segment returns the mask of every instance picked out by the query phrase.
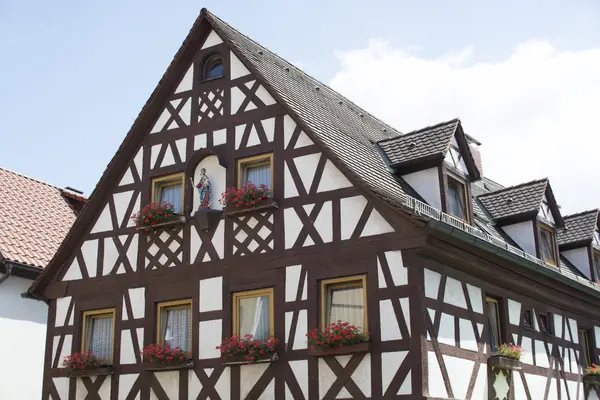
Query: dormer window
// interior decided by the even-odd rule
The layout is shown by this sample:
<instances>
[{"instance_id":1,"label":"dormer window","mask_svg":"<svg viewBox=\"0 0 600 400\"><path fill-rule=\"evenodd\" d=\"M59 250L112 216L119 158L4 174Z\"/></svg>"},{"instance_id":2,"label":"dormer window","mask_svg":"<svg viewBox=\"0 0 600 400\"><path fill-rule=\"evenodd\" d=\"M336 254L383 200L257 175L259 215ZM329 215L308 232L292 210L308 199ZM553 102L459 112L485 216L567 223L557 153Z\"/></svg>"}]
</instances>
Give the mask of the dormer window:
<instances>
[{"instance_id":1,"label":"dormer window","mask_svg":"<svg viewBox=\"0 0 600 400\"><path fill-rule=\"evenodd\" d=\"M600 281L600 250L593 248L592 252L593 256L594 269L594 273L596 281Z\"/></svg>"},{"instance_id":2,"label":"dormer window","mask_svg":"<svg viewBox=\"0 0 600 400\"><path fill-rule=\"evenodd\" d=\"M222 58L217 54L208 57L205 61L203 65L202 72L202 80L208 80L218 78L223 76L224 69L223 64Z\"/></svg>"},{"instance_id":3,"label":"dormer window","mask_svg":"<svg viewBox=\"0 0 600 400\"><path fill-rule=\"evenodd\" d=\"M555 265L557 264L556 250L555 237L553 229L549 226L541 223L539 223L539 247L540 257L546 262Z\"/></svg>"},{"instance_id":4,"label":"dormer window","mask_svg":"<svg viewBox=\"0 0 600 400\"><path fill-rule=\"evenodd\" d=\"M469 216L467 198L468 198L466 185L458 180L448 176L448 212L453 216L466 222L469 222Z\"/></svg>"}]
</instances>

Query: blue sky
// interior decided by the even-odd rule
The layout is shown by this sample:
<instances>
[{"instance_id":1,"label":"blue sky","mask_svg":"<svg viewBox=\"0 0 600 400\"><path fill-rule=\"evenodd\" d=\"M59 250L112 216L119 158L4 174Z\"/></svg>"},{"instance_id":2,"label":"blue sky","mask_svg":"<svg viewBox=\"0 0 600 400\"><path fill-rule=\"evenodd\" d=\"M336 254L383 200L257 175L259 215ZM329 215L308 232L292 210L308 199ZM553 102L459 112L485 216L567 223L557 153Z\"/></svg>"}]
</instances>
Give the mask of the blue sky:
<instances>
[{"instance_id":1,"label":"blue sky","mask_svg":"<svg viewBox=\"0 0 600 400\"><path fill-rule=\"evenodd\" d=\"M373 59L373 68L381 68L378 62L386 60L386 72L398 74L405 69L392 63L414 60L422 62L445 60L450 55L460 55L458 75L463 76L474 66L490 69L511 59L519 45L535 40L550 44L560 55L581 54L600 47L600 1L369 1L305 1L296 3L280 1L178 1L173 3L153 1L46 1L0 0L0 74L0 131L3 153L0 166L62 186L74 186L89 194L186 35L202 7L206 7L241 31L323 81L331 84L376 115L381 115L402 130L416 129L419 123L436 123L428 110L421 119L397 120L389 106L378 108L384 98L394 102L394 89L379 81L372 84L367 91L356 90L355 82L370 71L360 66L356 56L365 50ZM447 102L432 108L442 120L459 112L469 134L479 138L491 129L469 113L469 107L456 108L450 95ZM490 171L495 171L497 180L517 183L521 176L504 175L495 165L501 162L490 157ZM507 113L510 129L524 134L529 124L521 125ZM558 193L557 197L572 208L589 206ZM384 50L373 51L374 39L385 43ZM431 76L406 76L408 80L432 80ZM420 88L413 87L402 97L411 98ZM578 85L589 86L588 82L576 81L568 85L571 90ZM432 100L425 98L418 104L425 110ZM532 177L522 176L523 182L546 171L535 170ZM579 75L575 66L567 70L570 75ZM376 101L373 97L382 92L387 94ZM573 110L568 119L579 117Z\"/></svg>"}]
</instances>

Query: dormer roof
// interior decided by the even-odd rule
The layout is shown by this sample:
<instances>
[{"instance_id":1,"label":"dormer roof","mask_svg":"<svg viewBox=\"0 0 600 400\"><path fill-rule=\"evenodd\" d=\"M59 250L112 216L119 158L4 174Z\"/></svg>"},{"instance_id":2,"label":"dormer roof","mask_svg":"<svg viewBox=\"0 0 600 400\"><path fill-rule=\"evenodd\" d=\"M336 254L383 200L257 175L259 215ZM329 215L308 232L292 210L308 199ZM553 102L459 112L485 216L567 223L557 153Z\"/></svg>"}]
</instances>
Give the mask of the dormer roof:
<instances>
[{"instance_id":1,"label":"dormer roof","mask_svg":"<svg viewBox=\"0 0 600 400\"><path fill-rule=\"evenodd\" d=\"M594 209L570 215L564 217L565 225L564 229L560 229L557 233L557 242L561 248L568 247L577 247L577 245L585 245L593 241L595 232L598 226L598 219L599 209Z\"/></svg>"},{"instance_id":2,"label":"dormer roof","mask_svg":"<svg viewBox=\"0 0 600 400\"><path fill-rule=\"evenodd\" d=\"M455 135L461 151L464 155L466 164L470 175L474 178L479 178L479 171L476 166L468 145L468 139L462 129L460 119L456 118L451 120L410 132L403 135L379 141L377 145L384 160L388 166L399 169L408 166L434 160L443 160L446 154L449 150L452 139Z\"/></svg>"},{"instance_id":3,"label":"dormer roof","mask_svg":"<svg viewBox=\"0 0 600 400\"><path fill-rule=\"evenodd\" d=\"M540 209L545 194L557 228L564 226L564 221L560 213L551 189L548 178L541 179L504 188L491 192L479 195L478 198L495 222L501 224L510 220L524 219L537 215Z\"/></svg>"}]
</instances>

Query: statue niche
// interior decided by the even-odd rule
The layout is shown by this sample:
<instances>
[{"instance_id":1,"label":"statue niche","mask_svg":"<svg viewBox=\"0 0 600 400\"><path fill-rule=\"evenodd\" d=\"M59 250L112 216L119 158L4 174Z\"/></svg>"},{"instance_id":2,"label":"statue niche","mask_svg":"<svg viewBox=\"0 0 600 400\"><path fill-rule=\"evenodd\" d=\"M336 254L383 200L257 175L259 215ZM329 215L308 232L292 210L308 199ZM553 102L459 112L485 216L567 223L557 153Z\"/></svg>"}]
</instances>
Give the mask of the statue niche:
<instances>
[{"instance_id":1,"label":"statue niche","mask_svg":"<svg viewBox=\"0 0 600 400\"><path fill-rule=\"evenodd\" d=\"M190 215L198 220L201 229L209 229L216 225L220 219L222 207L219 201L220 194L225 191L226 181L226 169L220 165L217 155L210 155L202 159L194 169L193 179L190 175L191 182L194 189L193 194L193 206Z\"/></svg>"}]
</instances>

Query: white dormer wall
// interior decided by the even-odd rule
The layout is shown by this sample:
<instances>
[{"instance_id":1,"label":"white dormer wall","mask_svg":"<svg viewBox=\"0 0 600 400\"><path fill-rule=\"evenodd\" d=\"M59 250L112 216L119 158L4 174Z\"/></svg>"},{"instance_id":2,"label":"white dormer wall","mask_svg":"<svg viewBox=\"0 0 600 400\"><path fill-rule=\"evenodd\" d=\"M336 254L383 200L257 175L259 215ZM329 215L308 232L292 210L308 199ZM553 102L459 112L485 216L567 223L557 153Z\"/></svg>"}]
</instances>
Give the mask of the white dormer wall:
<instances>
[{"instance_id":1,"label":"white dormer wall","mask_svg":"<svg viewBox=\"0 0 600 400\"><path fill-rule=\"evenodd\" d=\"M460 153L458 150L458 144L454 136L452 139L450 148L446 155L444 160L446 164L455 169L463 173L468 176L469 175L468 170L464 161L464 157Z\"/></svg>"},{"instance_id":2,"label":"white dormer wall","mask_svg":"<svg viewBox=\"0 0 600 400\"><path fill-rule=\"evenodd\" d=\"M554 226L555 222L547 200L546 195L544 195L542 205L541 205L538 213L538 217L545 223Z\"/></svg>"},{"instance_id":3,"label":"white dormer wall","mask_svg":"<svg viewBox=\"0 0 600 400\"><path fill-rule=\"evenodd\" d=\"M570 262L586 277L591 280L591 268L588 255L588 250L587 246L578 248L565 251L561 251L560 254L566 258Z\"/></svg>"},{"instance_id":4,"label":"white dormer wall","mask_svg":"<svg viewBox=\"0 0 600 400\"><path fill-rule=\"evenodd\" d=\"M526 221L513 224L502 226L502 230L524 251L532 255L537 257L535 242L535 234L533 221Z\"/></svg>"},{"instance_id":5,"label":"white dormer wall","mask_svg":"<svg viewBox=\"0 0 600 400\"><path fill-rule=\"evenodd\" d=\"M442 211L439 175L438 167L431 168L404 175L402 177L430 206Z\"/></svg>"}]
</instances>

